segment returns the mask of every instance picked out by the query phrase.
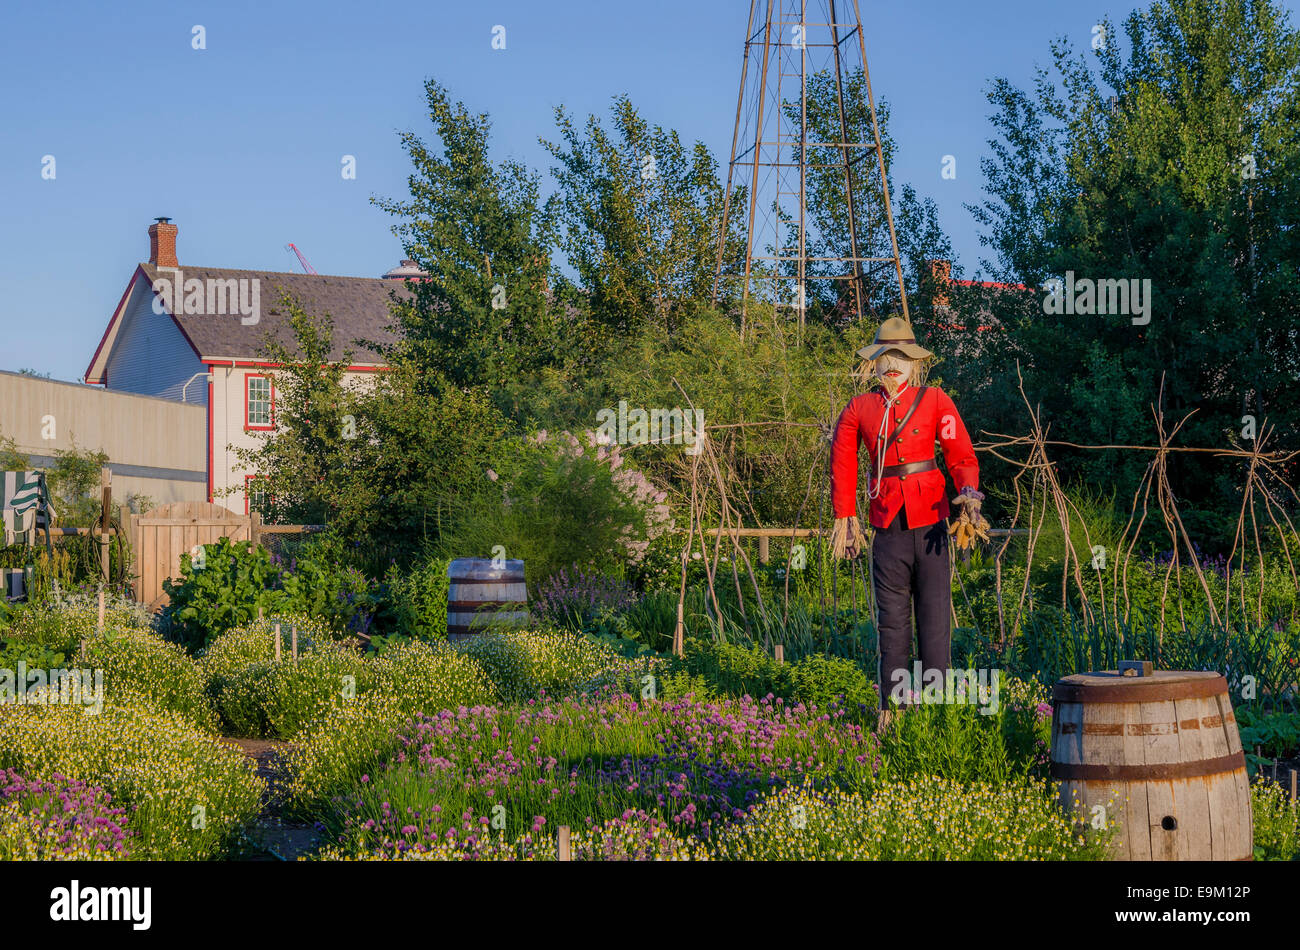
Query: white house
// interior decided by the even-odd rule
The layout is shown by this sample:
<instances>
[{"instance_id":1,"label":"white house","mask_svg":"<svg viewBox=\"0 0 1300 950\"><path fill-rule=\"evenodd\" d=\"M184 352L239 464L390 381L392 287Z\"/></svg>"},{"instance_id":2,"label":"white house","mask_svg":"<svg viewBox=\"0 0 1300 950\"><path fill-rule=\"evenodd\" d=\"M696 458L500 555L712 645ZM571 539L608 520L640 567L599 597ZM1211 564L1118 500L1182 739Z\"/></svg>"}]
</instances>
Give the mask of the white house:
<instances>
[{"instance_id":1,"label":"white house","mask_svg":"<svg viewBox=\"0 0 1300 950\"><path fill-rule=\"evenodd\" d=\"M311 315L330 315L334 328L331 360L341 360L345 350L353 350L357 362L348 366L344 384L363 385L386 368L355 341L393 342L390 307L394 295L407 295L406 280L424 276L407 260L380 279L224 269L179 264L176 255L177 227L162 217L149 227L150 260L137 266L117 305L86 372L85 382L114 390L197 404L206 408L207 499L246 512L256 491L254 477L241 469L234 447L255 447L259 433L274 430L276 423L276 365L262 356L268 333L293 349L293 337L279 302L287 292Z\"/></svg>"}]
</instances>

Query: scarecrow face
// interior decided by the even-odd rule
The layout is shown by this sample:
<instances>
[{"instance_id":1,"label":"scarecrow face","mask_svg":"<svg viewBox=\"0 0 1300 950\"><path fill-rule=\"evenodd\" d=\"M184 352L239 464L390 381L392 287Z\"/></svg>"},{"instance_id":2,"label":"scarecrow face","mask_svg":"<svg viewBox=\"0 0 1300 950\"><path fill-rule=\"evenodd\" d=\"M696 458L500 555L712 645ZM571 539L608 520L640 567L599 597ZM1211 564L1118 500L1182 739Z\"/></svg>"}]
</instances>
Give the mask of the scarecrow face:
<instances>
[{"instance_id":1,"label":"scarecrow face","mask_svg":"<svg viewBox=\"0 0 1300 950\"><path fill-rule=\"evenodd\" d=\"M897 350L891 350L881 355L876 361L876 373L888 392L892 395L901 386L911 382L915 361Z\"/></svg>"}]
</instances>

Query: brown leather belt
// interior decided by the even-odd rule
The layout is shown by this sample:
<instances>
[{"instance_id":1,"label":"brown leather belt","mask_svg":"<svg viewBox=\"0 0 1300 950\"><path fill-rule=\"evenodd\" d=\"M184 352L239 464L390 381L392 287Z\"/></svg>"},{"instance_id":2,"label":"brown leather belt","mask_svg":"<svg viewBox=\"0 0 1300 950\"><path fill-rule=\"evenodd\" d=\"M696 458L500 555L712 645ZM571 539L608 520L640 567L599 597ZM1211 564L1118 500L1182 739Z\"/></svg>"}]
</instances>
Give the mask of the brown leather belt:
<instances>
[{"instance_id":1,"label":"brown leather belt","mask_svg":"<svg viewBox=\"0 0 1300 950\"><path fill-rule=\"evenodd\" d=\"M883 470L881 477L883 478L903 476L925 472L937 469L937 463L934 457L926 460L909 463L887 466Z\"/></svg>"}]
</instances>

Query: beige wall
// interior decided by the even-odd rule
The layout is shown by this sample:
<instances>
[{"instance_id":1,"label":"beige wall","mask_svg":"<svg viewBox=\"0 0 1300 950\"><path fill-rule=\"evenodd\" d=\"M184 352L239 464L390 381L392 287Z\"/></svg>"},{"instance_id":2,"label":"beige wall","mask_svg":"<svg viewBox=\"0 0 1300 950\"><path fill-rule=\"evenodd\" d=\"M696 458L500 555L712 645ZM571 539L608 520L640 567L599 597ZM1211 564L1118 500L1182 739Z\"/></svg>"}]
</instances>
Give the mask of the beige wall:
<instances>
[{"instance_id":1,"label":"beige wall","mask_svg":"<svg viewBox=\"0 0 1300 950\"><path fill-rule=\"evenodd\" d=\"M206 408L172 400L110 391L97 387L41 379L0 371L0 437L13 439L20 451L32 457L35 465L43 468L58 450L76 449L105 452L115 470L113 480L114 497L123 502L132 492L148 496L158 503L207 499ZM205 384L201 376L190 385L190 395Z\"/></svg>"}]
</instances>

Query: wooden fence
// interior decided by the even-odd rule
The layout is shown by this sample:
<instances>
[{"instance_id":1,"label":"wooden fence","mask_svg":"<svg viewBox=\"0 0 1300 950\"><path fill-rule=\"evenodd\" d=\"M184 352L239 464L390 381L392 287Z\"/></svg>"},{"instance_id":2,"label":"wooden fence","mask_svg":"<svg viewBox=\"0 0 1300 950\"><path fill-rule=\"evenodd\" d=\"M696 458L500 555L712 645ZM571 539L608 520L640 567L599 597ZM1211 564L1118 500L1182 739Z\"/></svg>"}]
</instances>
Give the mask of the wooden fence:
<instances>
[{"instance_id":1,"label":"wooden fence","mask_svg":"<svg viewBox=\"0 0 1300 950\"><path fill-rule=\"evenodd\" d=\"M260 513L241 515L216 504L205 502L179 502L161 506L141 515L133 515L124 508L121 514L123 531L129 539L134 556L133 570L135 598L153 610L163 606L169 601L163 587L163 580L180 576L181 555L192 552L199 545L215 543L224 536L233 542L248 541L259 544L266 535L297 534L321 530L323 525L263 525Z\"/></svg>"}]
</instances>

